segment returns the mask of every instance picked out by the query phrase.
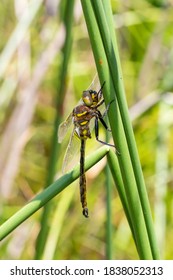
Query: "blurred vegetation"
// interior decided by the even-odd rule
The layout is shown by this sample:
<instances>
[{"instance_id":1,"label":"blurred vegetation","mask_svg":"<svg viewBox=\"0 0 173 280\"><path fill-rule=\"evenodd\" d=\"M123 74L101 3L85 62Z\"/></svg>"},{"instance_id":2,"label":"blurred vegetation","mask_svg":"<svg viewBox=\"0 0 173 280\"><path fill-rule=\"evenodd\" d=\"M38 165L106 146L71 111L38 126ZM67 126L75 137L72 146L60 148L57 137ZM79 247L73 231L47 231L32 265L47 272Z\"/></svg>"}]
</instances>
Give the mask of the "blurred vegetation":
<instances>
[{"instance_id":1,"label":"blurred vegetation","mask_svg":"<svg viewBox=\"0 0 173 280\"><path fill-rule=\"evenodd\" d=\"M73 14L72 33L73 43L65 81L65 98L61 107L57 109L57 96L62 81L61 77L65 32L61 25L64 13L64 1L37 1L38 9L34 11L27 0L8 0L0 2L0 33L1 37L0 46L0 153L0 220L1 224L23 206L46 186L47 178L49 171L55 120L58 110L59 116L59 121L63 120L71 111L80 98L81 92L89 86L96 72L95 65L80 2L76 0ZM132 120L139 153L150 200L160 252L163 259L172 259L173 253L173 154L172 150L173 134L173 81L172 77L173 63L173 40L172 35L173 13L173 1L167 1L122 1L112 0L112 7L120 54L127 99ZM45 248L41 255L43 259L106 259L106 220L105 161L103 160L87 173L88 202L90 211L90 217L87 221L81 214L81 206L79 200L78 180L51 201L48 218L49 226ZM36 255L36 241L40 230L40 226L43 210L37 212L0 243L1 248L0 259L34 259ZM137 259L138 255L115 187L111 190L112 200L112 259ZM57 154L56 178L60 176L64 152L68 143L68 136L58 149ZM99 147L94 138L87 142L87 154ZM27 12L34 14L27 26Z\"/></svg>"}]
</instances>

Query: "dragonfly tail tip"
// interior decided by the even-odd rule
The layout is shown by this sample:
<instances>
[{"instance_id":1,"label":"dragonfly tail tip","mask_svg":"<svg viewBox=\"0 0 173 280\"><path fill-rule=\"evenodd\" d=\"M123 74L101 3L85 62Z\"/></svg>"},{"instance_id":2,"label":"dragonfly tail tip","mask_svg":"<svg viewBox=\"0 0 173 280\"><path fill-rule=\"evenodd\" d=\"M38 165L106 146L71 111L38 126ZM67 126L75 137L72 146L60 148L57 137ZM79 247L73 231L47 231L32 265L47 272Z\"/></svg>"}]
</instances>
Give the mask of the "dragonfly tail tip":
<instances>
[{"instance_id":1,"label":"dragonfly tail tip","mask_svg":"<svg viewBox=\"0 0 173 280\"><path fill-rule=\"evenodd\" d=\"M83 210L83 214L87 219L89 217L88 210L88 208L84 208Z\"/></svg>"}]
</instances>

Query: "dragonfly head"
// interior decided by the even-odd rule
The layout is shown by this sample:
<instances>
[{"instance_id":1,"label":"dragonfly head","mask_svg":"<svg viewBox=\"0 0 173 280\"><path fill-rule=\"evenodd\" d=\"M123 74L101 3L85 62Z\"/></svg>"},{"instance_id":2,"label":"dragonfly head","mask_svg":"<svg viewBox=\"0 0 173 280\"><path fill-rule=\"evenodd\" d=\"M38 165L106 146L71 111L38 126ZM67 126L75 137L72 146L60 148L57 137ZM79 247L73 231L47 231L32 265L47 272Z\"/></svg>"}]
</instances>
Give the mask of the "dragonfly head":
<instances>
[{"instance_id":1,"label":"dragonfly head","mask_svg":"<svg viewBox=\"0 0 173 280\"><path fill-rule=\"evenodd\" d=\"M92 90L85 90L87 91L83 91L82 98L82 99L85 104L86 105L90 107L90 106L94 105L94 106L98 104L98 103L101 99L102 97L102 93L101 91L97 92Z\"/></svg>"}]
</instances>

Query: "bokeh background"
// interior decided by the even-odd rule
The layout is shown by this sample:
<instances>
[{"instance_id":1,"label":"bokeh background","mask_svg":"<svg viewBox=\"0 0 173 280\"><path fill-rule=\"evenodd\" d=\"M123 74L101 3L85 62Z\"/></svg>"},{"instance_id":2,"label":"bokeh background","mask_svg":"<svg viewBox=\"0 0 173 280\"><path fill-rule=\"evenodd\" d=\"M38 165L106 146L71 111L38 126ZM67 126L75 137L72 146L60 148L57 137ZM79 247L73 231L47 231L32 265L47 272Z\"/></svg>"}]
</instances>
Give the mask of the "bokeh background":
<instances>
[{"instance_id":1,"label":"bokeh background","mask_svg":"<svg viewBox=\"0 0 173 280\"><path fill-rule=\"evenodd\" d=\"M59 122L63 120L71 111L80 98L82 90L88 87L95 75L96 70L80 1L76 0L74 8L71 12L73 19L71 29L72 45L71 45L66 78L63 82L65 97L58 96L61 86L62 65L64 56L65 30L62 23L66 1L60 0L43 1L13 0L0 1L0 160L0 224L4 222L38 193L46 187L50 171L50 159L52 151L52 137L55 127L55 117L59 116ZM117 36L128 105L146 183L154 221L155 228L162 259L173 259L173 101L173 1L155 0L129 0L125 1L111 0L112 8ZM90 212L90 218L86 220L81 214L81 207L79 199L78 180L71 185L49 203L49 213L46 223L50 225L41 259L106 259L106 208L105 175L104 168L107 161L103 160L87 173L88 201ZM35 259L37 255L37 246L43 210L41 209L21 225L0 243L0 259ZM115 187L112 182L112 259L137 259L138 255ZM55 178L60 177L64 153L69 141L68 136L56 150L56 171ZM101 146L92 138L87 143L87 154ZM62 100L63 104L58 106L58 100ZM103 138L105 131L100 131Z\"/></svg>"}]
</instances>

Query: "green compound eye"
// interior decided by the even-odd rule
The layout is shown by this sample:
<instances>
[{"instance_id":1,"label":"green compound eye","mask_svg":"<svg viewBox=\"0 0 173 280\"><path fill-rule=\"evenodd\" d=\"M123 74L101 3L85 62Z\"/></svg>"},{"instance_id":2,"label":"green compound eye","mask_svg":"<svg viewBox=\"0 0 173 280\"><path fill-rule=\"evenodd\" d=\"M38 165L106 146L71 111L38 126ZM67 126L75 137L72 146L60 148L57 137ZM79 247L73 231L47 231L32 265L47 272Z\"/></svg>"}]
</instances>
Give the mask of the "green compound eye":
<instances>
[{"instance_id":1,"label":"green compound eye","mask_svg":"<svg viewBox=\"0 0 173 280\"><path fill-rule=\"evenodd\" d=\"M85 105L90 106L93 104L93 100L90 92L89 90L87 91L83 91L82 98L83 101Z\"/></svg>"}]
</instances>

